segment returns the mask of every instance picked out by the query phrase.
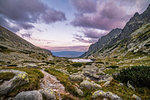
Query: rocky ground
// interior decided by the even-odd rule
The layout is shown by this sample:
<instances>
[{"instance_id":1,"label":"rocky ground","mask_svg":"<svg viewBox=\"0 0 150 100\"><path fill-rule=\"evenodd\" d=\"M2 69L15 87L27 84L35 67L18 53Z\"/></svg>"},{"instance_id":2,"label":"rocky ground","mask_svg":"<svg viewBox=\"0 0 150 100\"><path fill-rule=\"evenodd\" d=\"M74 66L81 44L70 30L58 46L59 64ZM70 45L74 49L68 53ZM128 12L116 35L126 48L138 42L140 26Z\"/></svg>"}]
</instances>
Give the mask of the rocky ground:
<instances>
[{"instance_id":1,"label":"rocky ground","mask_svg":"<svg viewBox=\"0 0 150 100\"><path fill-rule=\"evenodd\" d=\"M66 60L68 59L57 59L52 62L46 63L35 63L21 64L23 65L18 64L16 67L12 66L1 65L0 70L0 75L5 73L8 72L14 73L15 75L12 79L8 80L0 79L0 90L1 100L5 100L9 99L19 100L23 99L28 100L32 99L33 100L86 100L124 100L133 99L140 100L142 99L147 100L147 99L150 95L148 92L150 91L149 89L144 89L145 93L140 93L137 89L137 88L131 85L130 82L124 83L122 83L114 79L112 75L114 75L118 73L121 69L125 68L130 67L131 62L135 62L131 64L133 65L138 64L141 59L127 60L122 60L118 61L118 58L115 62L114 59L111 61L107 61L107 59L100 59L93 62L84 63L74 62L76 63ZM13 95L14 91L19 91L14 94ZM30 86L31 82L32 80L32 87ZM36 80L35 76L38 76ZM33 84L38 84L34 86L33 85ZM119 65L121 64L122 66ZM19 89L20 91L17 90Z\"/></svg>"}]
</instances>

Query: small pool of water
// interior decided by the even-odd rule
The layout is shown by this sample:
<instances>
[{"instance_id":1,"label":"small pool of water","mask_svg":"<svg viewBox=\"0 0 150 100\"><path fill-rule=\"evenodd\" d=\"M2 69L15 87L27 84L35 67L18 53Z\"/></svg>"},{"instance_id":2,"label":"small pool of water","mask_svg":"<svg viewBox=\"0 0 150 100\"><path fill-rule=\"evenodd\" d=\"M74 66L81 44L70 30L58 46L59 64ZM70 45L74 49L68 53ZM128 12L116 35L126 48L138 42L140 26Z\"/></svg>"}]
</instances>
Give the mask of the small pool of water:
<instances>
[{"instance_id":1,"label":"small pool of water","mask_svg":"<svg viewBox=\"0 0 150 100\"><path fill-rule=\"evenodd\" d=\"M69 61L76 62L93 62L93 60L89 59L69 59Z\"/></svg>"}]
</instances>

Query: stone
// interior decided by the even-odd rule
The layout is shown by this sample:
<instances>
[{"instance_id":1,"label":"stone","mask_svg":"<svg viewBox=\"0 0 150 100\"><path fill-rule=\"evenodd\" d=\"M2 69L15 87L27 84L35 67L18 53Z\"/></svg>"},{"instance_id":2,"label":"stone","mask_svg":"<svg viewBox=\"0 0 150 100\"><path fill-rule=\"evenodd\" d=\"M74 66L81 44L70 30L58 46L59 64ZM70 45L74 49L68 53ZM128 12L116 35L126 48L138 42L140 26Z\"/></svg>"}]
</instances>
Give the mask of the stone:
<instances>
[{"instance_id":1,"label":"stone","mask_svg":"<svg viewBox=\"0 0 150 100\"><path fill-rule=\"evenodd\" d=\"M42 95L44 98L44 100L56 100L55 92L51 89L50 90L50 91L43 90L39 90L39 91Z\"/></svg>"},{"instance_id":2,"label":"stone","mask_svg":"<svg viewBox=\"0 0 150 100\"><path fill-rule=\"evenodd\" d=\"M77 87L75 87L75 89L79 96L83 96L84 94L82 90Z\"/></svg>"},{"instance_id":3,"label":"stone","mask_svg":"<svg viewBox=\"0 0 150 100\"><path fill-rule=\"evenodd\" d=\"M132 95L132 99L138 100L142 100L140 97L134 94Z\"/></svg>"},{"instance_id":4,"label":"stone","mask_svg":"<svg viewBox=\"0 0 150 100\"><path fill-rule=\"evenodd\" d=\"M110 83L112 81L108 81L104 83L103 86L103 87L107 87Z\"/></svg>"},{"instance_id":5,"label":"stone","mask_svg":"<svg viewBox=\"0 0 150 100\"><path fill-rule=\"evenodd\" d=\"M100 85L93 82L87 81L89 80L85 80L81 82L80 85L81 87L89 89L101 89L102 87Z\"/></svg>"},{"instance_id":6,"label":"stone","mask_svg":"<svg viewBox=\"0 0 150 100\"><path fill-rule=\"evenodd\" d=\"M98 97L109 98L112 100L122 100L120 97L115 94L114 94L111 92L105 92L101 90L97 90L99 91L95 91L92 95L93 100L94 99Z\"/></svg>"},{"instance_id":7,"label":"stone","mask_svg":"<svg viewBox=\"0 0 150 100\"><path fill-rule=\"evenodd\" d=\"M5 72L11 72L15 74L15 76L11 79L8 81L3 82L0 86L0 95L4 95L8 93L9 92L10 92L15 88L18 86L25 85L23 84L29 83L29 81L28 74L26 72L15 70L0 70L0 73Z\"/></svg>"},{"instance_id":8,"label":"stone","mask_svg":"<svg viewBox=\"0 0 150 100\"><path fill-rule=\"evenodd\" d=\"M135 91L135 89L129 82L128 80L127 84L128 88L130 88Z\"/></svg>"},{"instance_id":9,"label":"stone","mask_svg":"<svg viewBox=\"0 0 150 100\"><path fill-rule=\"evenodd\" d=\"M71 81L83 81L84 78L82 74L78 74L80 75L70 75L69 78Z\"/></svg>"},{"instance_id":10,"label":"stone","mask_svg":"<svg viewBox=\"0 0 150 100\"><path fill-rule=\"evenodd\" d=\"M42 94L38 91L34 90L35 91L25 91L21 92L15 96L14 100L43 100Z\"/></svg>"}]
</instances>

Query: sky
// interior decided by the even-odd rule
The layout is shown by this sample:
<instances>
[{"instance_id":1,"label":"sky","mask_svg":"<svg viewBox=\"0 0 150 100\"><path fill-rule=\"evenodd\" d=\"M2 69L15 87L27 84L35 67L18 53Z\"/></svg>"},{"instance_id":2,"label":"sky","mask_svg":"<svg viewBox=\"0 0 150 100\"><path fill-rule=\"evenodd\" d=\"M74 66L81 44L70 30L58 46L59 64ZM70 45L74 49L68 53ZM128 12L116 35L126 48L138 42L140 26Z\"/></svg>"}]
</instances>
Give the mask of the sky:
<instances>
[{"instance_id":1,"label":"sky","mask_svg":"<svg viewBox=\"0 0 150 100\"><path fill-rule=\"evenodd\" d=\"M48 49L52 51L87 51L89 46L93 43L95 43L98 39L107 34L113 29L118 28L123 28L128 20L137 12L141 13L147 8L150 3L150 0L0 0L0 25L12 31L26 40L39 47Z\"/></svg>"}]
</instances>

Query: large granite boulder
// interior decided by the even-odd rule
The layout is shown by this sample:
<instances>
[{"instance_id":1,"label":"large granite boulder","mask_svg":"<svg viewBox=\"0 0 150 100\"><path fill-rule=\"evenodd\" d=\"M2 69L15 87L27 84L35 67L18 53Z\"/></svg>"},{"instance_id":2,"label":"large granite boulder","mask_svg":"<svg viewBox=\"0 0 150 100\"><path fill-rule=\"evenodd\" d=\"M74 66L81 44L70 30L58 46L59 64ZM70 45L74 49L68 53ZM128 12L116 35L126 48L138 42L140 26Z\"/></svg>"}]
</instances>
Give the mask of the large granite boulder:
<instances>
[{"instance_id":1,"label":"large granite boulder","mask_svg":"<svg viewBox=\"0 0 150 100\"><path fill-rule=\"evenodd\" d=\"M25 84L29 82L28 74L26 72L15 70L0 70L0 73L9 72L16 74L15 75L13 78L8 81L4 81L0 86L0 95L4 95L8 93L9 92L10 92L15 88L18 86L24 85Z\"/></svg>"}]
</instances>

